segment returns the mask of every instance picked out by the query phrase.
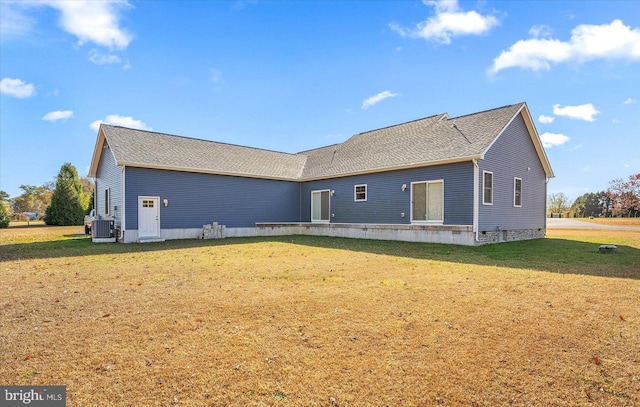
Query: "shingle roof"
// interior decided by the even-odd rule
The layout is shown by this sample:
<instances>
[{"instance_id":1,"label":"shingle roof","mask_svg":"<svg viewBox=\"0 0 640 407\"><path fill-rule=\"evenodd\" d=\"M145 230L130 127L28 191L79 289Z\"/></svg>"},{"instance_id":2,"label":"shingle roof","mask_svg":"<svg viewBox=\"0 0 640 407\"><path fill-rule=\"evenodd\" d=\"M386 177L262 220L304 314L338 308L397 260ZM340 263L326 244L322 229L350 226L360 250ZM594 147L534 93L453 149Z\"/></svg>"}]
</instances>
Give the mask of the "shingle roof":
<instances>
[{"instance_id":1,"label":"shingle roof","mask_svg":"<svg viewBox=\"0 0 640 407\"><path fill-rule=\"evenodd\" d=\"M272 151L229 144L171 135L102 124L101 129L119 165L168 169L187 171L225 174L263 178L286 179L296 179L300 177L306 158L305 156Z\"/></svg>"},{"instance_id":2,"label":"shingle roof","mask_svg":"<svg viewBox=\"0 0 640 407\"><path fill-rule=\"evenodd\" d=\"M355 135L343 143L337 145L309 151L304 153L308 156L302 178L310 179L334 176L345 174L367 172L468 159L479 157L490 145L523 105L523 103L450 119L446 113Z\"/></svg>"},{"instance_id":3,"label":"shingle roof","mask_svg":"<svg viewBox=\"0 0 640 407\"><path fill-rule=\"evenodd\" d=\"M293 154L284 153L229 144L189 138L102 124L101 131L112 150L118 165L145 167L252 177L292 180L305 180L336 177L359 173L371 172L481 158L505 127L527 105L520 103L477 113L451 118L442 114L355 135L342 143ZM539 153L548 170L548 175L553 176L540 143ZM98 158L95 154L90 173L95 174Z\"/></svg>"}]
</instances>

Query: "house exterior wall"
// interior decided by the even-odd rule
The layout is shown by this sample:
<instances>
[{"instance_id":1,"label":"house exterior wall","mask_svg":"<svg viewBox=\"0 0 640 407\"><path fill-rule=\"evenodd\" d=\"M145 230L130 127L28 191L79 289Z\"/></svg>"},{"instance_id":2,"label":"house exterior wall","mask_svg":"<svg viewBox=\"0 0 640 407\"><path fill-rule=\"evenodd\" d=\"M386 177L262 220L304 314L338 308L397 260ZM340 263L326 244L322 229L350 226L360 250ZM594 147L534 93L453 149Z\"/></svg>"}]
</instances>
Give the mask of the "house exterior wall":
<instances>
[{"instance_id":1,"label":"house exterior wall","mask_svg":"<svg viewBox=\"0 0 640 407\"><path fill-rule=\"evenodd\" d=\"M521 114L519 114L508 126L486 153L484 159L478 162L479 170L478 188L479 204L479 231L487 233L503 230L535 230L530 238L543 237L546 226L546 175ZM493 205L483 205L483 171L489 171L493 173ZM514 207L514 177L522 178L522 207ZM513 239L502 239L508 235L500 234L486 242L509 240L521 240L515 238L527 232L514 233ZM542 229L542 237L540 233L537 229Z\"/></svg>"},{"instance_id":2,"label":"house exterior wall","mask_svg":"<svg viewBox=\"0 0 640 407\"><path fill-rule=\"evenodd\" d=\"M546 229L546 204L547 176L530 135L523 115L528 113L517 114L476 165L470 161L309 181L285 181L133 167L118 167L106 141L95 170L96 180L95 205L98 215L114 217L116 226L128 233L120 236L123 241L137 241L139 196L158 197L160 204L160 238L189 238L202 237L203 225L215 222L226 227L224 236L248 236L269 233L282 234L288 229L307 234L419 241L438 241L460 244L481 244L544 237ZM442 180L444 185L444 224L411 223L412 197L412 183ZM311 193L320 190L334 191L330 196L329 224L311 224ZM493 173L493 205L483 204L483 170ZM514 206L514 177L522 180L522 201L520 206ZM366 185L366 201L355 201L355 185ZM105 208L105 192L109 189L109 208ZM478 234L474 226L474 210L477 210ZM474 194L478 200L474 206Z\"/></svg>"},{"instance_id":3,"label":"house exterior wall","mask_svg":"<svg viewBox=\"0 0 640 407\"><path fill-rule=\"evenodd\" d=\"M122 214L122 178L121 174L122 168L116 165L115 159L108 145L105 140L104 149L98 167L97 171L95 189L94 206L98 215L102 217L109 215L114 218L116 228L121 226ZM109 209L106 209L105 192L109 188Z\"/></svg>"},{"instance_id":4,"label":"house exterior wall","mask_svg":"<svg viewBox=\"0 0 640 407\"><path fill-rule=\"evenodd\" d=\"M444 180L444 225L471 225L473 221L473 165L471 161L451 164L407 169L306 182L302 184L300 193L301 211L301 221L311 222L311 191L328 189L336 192L330 198L330 223L411 224L411 183L421 181ZM354 185L367 184L367 200L363 202L354 202ZM404 183L407 187L404 192L401 187Z\"/></svg>"},{"instance_id":5,"label":"house exterior wall","mask_svg":"<svg viewBox=\"0 0 640 407\"><path fill-rule=\"evenodd\" d=\"M125 175L126 217L126 229L131 230L138 229L138 196L160 196L160 227L164 234L165 229L202 229L203 225L216 222L229 228L254 227L256 222L299 222L299 206L298 202L299 186L298 182L292 182L228 176L131 167L127 167ZM169 202L167 206L162 203L165 199Z\"/></svg>"}]
</instances>

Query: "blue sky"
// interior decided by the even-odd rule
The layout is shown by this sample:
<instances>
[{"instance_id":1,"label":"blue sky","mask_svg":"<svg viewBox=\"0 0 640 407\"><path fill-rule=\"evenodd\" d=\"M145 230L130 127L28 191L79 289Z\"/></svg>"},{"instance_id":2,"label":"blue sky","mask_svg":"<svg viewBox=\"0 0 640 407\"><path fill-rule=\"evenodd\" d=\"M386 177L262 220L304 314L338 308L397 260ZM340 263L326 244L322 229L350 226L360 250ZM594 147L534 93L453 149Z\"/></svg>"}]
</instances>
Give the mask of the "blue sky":
<instances>
[{"instance_id":1,"label":"blue sky","mask_svg":"<svg viewBox=\"0 0 640 407\"><path fill-rule=\"evenodd\" d=\"M0 188L14 197L21 193L20 184L37 185L53 180L63 163L70 162L86 176L96 140L97 125L102 122L292 153L344 141L354 134L445 112L453 117L526 100L556 176L549 184L549 192L563 192L572 199L584 193L606 189L610 180L640 172L640 2L636 1L150 1L0 1Z\"/></svg>"}]
</instances>

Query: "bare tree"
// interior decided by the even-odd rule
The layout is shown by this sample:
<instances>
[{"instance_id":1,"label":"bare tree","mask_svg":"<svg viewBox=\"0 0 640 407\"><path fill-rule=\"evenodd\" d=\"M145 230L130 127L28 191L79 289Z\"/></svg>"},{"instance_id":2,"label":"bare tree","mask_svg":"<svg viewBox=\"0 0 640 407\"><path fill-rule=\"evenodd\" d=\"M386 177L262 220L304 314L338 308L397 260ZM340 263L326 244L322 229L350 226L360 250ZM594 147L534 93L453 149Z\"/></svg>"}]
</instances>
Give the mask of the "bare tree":
<instances>
[{"instance_id":1,"label":"bare tree","mask_svg":"<svg viewBox=\"0 0 640 407\"><path fill-rule=\"evenodd\" d=\"M547 202L547 210L552 213L564 213L568 211L570 207L569 199L564 193L560 192L558 193L553 193L548 195Z\"/></svg>"}]
</instances>

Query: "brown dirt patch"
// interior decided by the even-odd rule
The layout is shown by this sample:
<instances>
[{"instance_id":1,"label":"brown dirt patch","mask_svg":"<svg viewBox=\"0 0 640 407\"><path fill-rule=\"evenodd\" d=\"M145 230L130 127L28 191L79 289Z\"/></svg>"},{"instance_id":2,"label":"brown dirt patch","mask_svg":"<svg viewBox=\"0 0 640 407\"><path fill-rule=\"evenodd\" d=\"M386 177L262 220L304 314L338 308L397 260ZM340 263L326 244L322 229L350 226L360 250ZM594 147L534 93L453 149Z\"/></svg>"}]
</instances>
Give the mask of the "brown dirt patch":
<instances>
[{"instance_id":1,"label":"brown dirt patch","mask_svg":"<svg viewBox=\"0 0 640 407\"><path fill-rule=\"evenodd\" d=\"M593 223L617 226L640 227L640 218L594 218L592 219L586 218L582 219L579 219Z\"/></svg>"}]
</instances>

